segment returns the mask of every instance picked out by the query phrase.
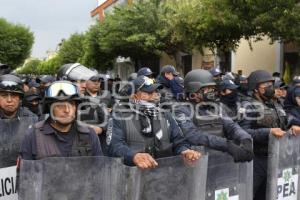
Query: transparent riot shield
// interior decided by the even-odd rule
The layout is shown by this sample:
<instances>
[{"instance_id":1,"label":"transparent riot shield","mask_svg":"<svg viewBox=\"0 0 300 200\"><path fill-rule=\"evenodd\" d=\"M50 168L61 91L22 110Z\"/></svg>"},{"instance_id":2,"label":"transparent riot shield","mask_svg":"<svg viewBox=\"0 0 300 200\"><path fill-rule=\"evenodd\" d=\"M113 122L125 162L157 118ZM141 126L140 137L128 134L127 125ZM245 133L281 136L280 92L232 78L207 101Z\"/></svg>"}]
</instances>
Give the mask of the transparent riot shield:
<instances>
[{"instance_id":1,"label":"transparent riot shield","mask_svg":"<svg viewBox=\"0 0 300 200\"><path fill-rule=\"evenodd\" d=\"M181 157L167 158L158 160L159 167L155 169L151 169L143 171L135 167L129 167L122 164L121 160L107 157L86 157L64 158L47 158L43 160L34 161L22 160L21 164L20 173L19 200L44 200L48 199L71 200L85 200L89 199L98 200L134 200L147 199L198 200L204 200L207 165L207 156L203 156L201 160L197 161L193 166L185 165Z\"/></svg>"},{"instance_id":2,"label":"transparent riot shield","mask_svg":"<svg viewBox=\"0 0 300 200\"><path fill-rule=\"evenodd\" d=\"M206 200L252 200L253 174L253 162L235 163L232 158L229 154L217 151L212 150L208 150L209 157L208 162L208 167L206 189Z\"/></svg>"},{"instance_id":3,"label":"transparent riot shield","mask_svg":"<svg viewBox=\"0 0 300 200\"><path fill-rule=\"evenodd\" d=\"M19 154L21 143L24 136L29 127L33 125L34 121L35 121L34 118L26 117L22 117L24 118L8 119L1 119L0 122L0 168L13 166L16 165L17 158Z\"/></svg>"},{"instance_id":4,"label":"transparent riot shield","mask_svg":"<svg viewBox=\"0 0 300 200\"><path fill-rule=\"evenodd\" d=\"M125 167L119 159L104 157L74 157L70 158L47 158L42 160L34 161L22 160L21 164L20 175L19 200L51 200L49 199L58 200L115 200L124 199L126 192L126 182Z\"/></svg>"},{"instance_id":5,"label":"transparent riot shield","mask_svg":"<svg viewBox=\"0 0 300 200\"><path fill-rule=\"evenodd\" d=\"M287 135L282 138L278 139L271 135L269 139L268 167L267 190L267 200L300 200L300 184L299 180L300 166L300 136Z\"/></svg>"},{"instance_id":6,"label":"transparent riot shield","mask_svg":"<svg viewBox=\"0 0 300 200\"><path fill-rule=\"evenodd\" d=\"M202 158L192 165L185 164L181 156L177 157L174 157L158 159L158 164L159 166L155 169L142 171L136 168L130 169L130 175L131 179L128 181L131 188L132 193L129 199L132 200L160 200L164 199L181 200L204 200L205 196L206 174L207 170L207 166L208 156L203 156Z\"/></svg>"}]
</instances>

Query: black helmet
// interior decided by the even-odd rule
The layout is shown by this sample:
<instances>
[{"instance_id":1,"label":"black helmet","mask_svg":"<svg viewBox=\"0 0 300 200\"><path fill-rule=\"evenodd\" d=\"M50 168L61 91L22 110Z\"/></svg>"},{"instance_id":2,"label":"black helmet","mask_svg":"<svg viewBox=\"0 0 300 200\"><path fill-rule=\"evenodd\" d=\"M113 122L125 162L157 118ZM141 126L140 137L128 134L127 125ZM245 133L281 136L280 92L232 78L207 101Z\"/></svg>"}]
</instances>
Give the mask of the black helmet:
<instances>
[{"instance_id":1,"label":"black helmet","mask_svg":"<svg viewBox=\"0 0 300 200\"><path fill-rule=\"evenodd\" d=\"M202 88L208 86L215 86L216 84L213 79L213 77L211 73L209 71L200 69L190 71L185 77L184 82L184 88L186 93L194 93L198 91Z\"/></svg>"},{"instance_id":2,"label":"black helmet","mask_svg":"<svg viewBox=\"0 0 300 200\"><path fill-rule=\"evenodd\" d=\"M71 82L67 81L55 81L57 82L53 82L50 86L46 88L45 93L45 103L50 103L58 101L75 100L77 101L80 100L80 95L79 90L77 86Z\"/></svg>"},{"instance_id":3,"label":"black helmet","mask_svg":"<svg viewBox=\"0 0 300 200\"><path fill-rule=\"evenodd\" d=\"M264 70L258 70L253 72L249 75L248 80L248 85L249 91L253 91L260 83L268 82L269 81L273 81L274 83L274 79L270 73Z\"/></svg>"},{"instance_id":4,"label":"black helmet","mask_svg":"<svg viewBox=\"0 0 300 200\"><path fill-rule=\"evenodd\" d=\"M22 95L24 94L23 88L23 84L22 80L18 77L14 75L7 74L5 75L0 76L0 91L5 91L14 93L18 93Z\"/></svg>"},{"instance_id":5,"label":"black helmet","mask_svg":"<svg viewBox=\"0 0 300 200\"><path fill-rule=\"evenodd\" d=\"M71 81L84 80L89 80L89 79L97 74L96 72L91 70L84 66L79 63L69 63L71 64L66 64L60 67L57 74L57 80L67 80Z\"/></svg>"},{"instance_id":6,"label":"black helmet","mask_svg":"<svg viewBox=\"0 0 300 200\"><path fill-rule=\"evenodd\" d=\"M9 66L9 65L1 63L0 64L0 75L2 75L9 74L11 71L10 67Z\"/></svg>"}]
</instances>

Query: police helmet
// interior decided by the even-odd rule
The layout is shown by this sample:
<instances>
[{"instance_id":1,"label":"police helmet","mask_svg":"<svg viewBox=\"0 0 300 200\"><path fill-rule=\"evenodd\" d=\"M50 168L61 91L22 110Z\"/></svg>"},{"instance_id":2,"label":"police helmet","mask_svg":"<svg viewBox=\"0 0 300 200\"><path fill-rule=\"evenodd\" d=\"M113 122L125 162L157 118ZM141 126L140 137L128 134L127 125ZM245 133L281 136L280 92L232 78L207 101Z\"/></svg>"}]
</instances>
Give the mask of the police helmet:
<instances>
[{"instance_id":1,"label":"police helmet","mask_svg":"<svg viewBox=\"0 0 300 200\"><path fill-rule=\"evenodd\" d=\"M201 69L197 69L189 72L186 76L184 80L184 88L186 93L194 93L198 91L202 88L208 86L215 86L216 84L214 80L213 81L213 76L209 71Z\"/></svg>"},{"instance_id":2,"label":"police helmet","mask_svg":"<svg viewBox=\"0 0 300 200\"><path fill-rule=\"evenodd\" d=\"M17 93L21 95L25 94L24 93L23 88L23 84L22 80L18 77L14 75L7 74L5 75L0 76L0 91L4 91L13 93Z\"/></svg>"},{"instance_id":3,"label":"police helmet","mask_svg":"<svg viewBox=\"0 0 300 200\"><path fill-rule=\"evenodd\" d=\"M262 83L270 81L274 82L274 77L268 72L264 70L256 70L249 75L248 80L248 85L249 91L253 91L260 83Z\"/></svg>"}]
</instances>

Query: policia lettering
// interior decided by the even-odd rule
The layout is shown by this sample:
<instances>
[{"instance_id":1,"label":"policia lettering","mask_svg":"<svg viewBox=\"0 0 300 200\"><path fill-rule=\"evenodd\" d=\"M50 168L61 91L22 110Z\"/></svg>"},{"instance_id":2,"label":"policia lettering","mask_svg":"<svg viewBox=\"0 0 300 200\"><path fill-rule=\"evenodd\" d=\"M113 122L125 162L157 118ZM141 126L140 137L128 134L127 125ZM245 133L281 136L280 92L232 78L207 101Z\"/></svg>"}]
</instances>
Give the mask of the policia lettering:
<instances>
[{"instance_id":1,"label":"policia lettering","mask_svg":"<svg viewBox=\"0 0 300 200\"><path fill-rule=\"evenodd\" d=\"M0 197L8 196L14 194L18 193L17 192L16 185L15 177L5 177L7 178L2 178L1 180L1 184Z\"/></svg>"}]
</instances>

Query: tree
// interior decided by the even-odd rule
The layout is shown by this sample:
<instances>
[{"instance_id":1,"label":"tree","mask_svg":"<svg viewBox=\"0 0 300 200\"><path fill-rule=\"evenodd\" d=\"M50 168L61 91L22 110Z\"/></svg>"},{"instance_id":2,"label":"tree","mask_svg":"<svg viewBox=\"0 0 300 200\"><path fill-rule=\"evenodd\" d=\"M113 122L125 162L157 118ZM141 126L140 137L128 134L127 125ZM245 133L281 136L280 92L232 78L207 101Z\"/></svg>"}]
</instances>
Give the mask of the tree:
<instances>
[{"instance_id":1,"label":"tree","mask_svg":"<svg viewBox=\"0 0 300 200\"><path fill-rule=\"evenodd\" d=\"M34 74L36 73L38 68L39 68L39 66L42 61L38 59L33 59L31 60L26 63L25 64L23 67L18 70L18 73L25 74Z\"/></svg>"},{"instance_id":2,"label":"tree","mask_svg":"<svg viewBox=\"0 0 300 200\"><path fill-rule=\"evenodd\" d=\"M93 34L92 41L93 39L93 48L97 49L97 51L102 53L106 58L114 58L118 56L130 57L134 60L146 57L159 57L163 51L170 55L174 55L179 51L184 49L182 41L173 41L171 37L173 30L169 28L166 19L166 15L172 15L174 11L167 6L164 1L156 0L150 0L148 1L139 1L130 6L119 8L115 8L114 13L106 17L104 21L94 26L90 30Z\"/></svg>"},{"instance_id":3,"label":"tree","mask_svg":"<svg viewBox=\"0 0 300 200\"><path fill-rule=\"evenodd\" d=\"M244 38L248 40L252 39L259 40L264 36L268 36L273 41L277 40L286 41L299 41L300 37L299 26L300 28L300 10L296 0L210 0L182 0L174 2L172 6L176 13L175 15L169 17L169 24L175 31L173 36L175 40L185 41L185 45L199 47L197 48L208 47L212 49L217 48L223 50L234 50L239 44L240 39Z\"/></svg>"},{"instance_id":4,"label":"tree","mask_svg":"<svg viewBox=\"0 0 300 200\"><path fill-rule=\"evenodd\" d=\"M66 40L62 42L62 44L58 52L58 58L61 65L68 63L74 63L79 62L79 60L83 57L84 53L84 47L83 49L84 44L85 36L84 34L74 33Z\"/></svg>"},{"instance_id":5,"label":"tree","mask_svg":"<svg viewBox=\"0 0 300 200\"><path fill-rule=\"evenodd\" d=\"M17 25L7 22L5 19L1 18L0 19L0 62L3 63L7 64L14 69L15 68L23 63L30 55L34 39L33 33L27 28L21 25Z\"/></svg>"}]
</instances>

